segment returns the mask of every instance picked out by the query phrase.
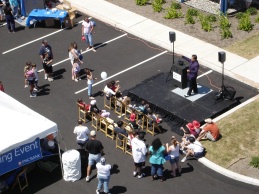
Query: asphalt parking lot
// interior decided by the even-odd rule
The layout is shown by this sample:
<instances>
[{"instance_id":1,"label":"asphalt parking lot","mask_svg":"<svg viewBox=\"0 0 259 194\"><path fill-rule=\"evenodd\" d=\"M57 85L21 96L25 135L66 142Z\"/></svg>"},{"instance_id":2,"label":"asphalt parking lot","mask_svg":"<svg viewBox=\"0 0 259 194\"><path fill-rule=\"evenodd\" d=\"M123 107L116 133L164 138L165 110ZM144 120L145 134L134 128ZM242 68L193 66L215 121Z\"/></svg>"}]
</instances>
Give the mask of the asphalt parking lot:
<instances>
[{"instance_id":1,"label":"asphalt parking lot","mask_svg":"<svg viewBox=\"0 0 259 194\"><path fill-rule=\"evenodd\" d=\"M5 87L6 93L18 100L37 112L57 123L62 135L61 150L76 149L77 147L73 130L78 117L77 107L75 103L78 98L82 98L88 103L87 90L87 82L83 79L77 83L71 80L71 67L67 50L71 41L77 41L79 49L86 50L86 45L81 40L81 24L71 29L59 29L58 25L53 28L45 28L39 24L36 28L18 27L18 32L9 34L5 26L0 28L1 43L0 50L1 55L0 62L0 79ZM172 54L150 43L146 43L131 35L107 25L97 20L97 25L93 36L95 45L99 46L97 52L89 51L84 53L83 66L93 70L94 76L98 78L92 91L97 92L103 89L105 83L100 76L101 72L107 72L108 78L119 80L122 87L122 91L131 88L137 84L161 72L169 72L172 61ZM111 193L198 193L258 193L258 187L252 186L229 179L207 168L195 160L190 160L182 165L183 169L182 175L173 179L168 177L169 173L166 169L165 173L168 178L165 182L151 181L149 176L139 180L132 176L133 166L133 159L115 148L115 141L105 138L103 134L98 131L97 136L104 144L107 162L118 167L113 172L110 183ZM93 178L89 183L85 183L85 171L81 180L73 183L65 182L62 178L58 168L51 174L36 170L28 174L29 187L22 192L26 194L37 193L60 193L64 194L73 193L95 193L97 184L96 169L92 173ZM37 98L30 98L28 89L24 89L23 67L28 60L36 63L39 71L43 68L38 54L42 39L47 39L54 52L54 59L53 63L55 80L51 83L44 79L43 71L39 73L39 84L42 88ZM164 143L169 142L172 133L164 122L162 127L168 131L155 137L161 138ZM97 103L98 107L103 107L103 97L97 96ZM151 143L153 137L146 135L147 143ZM221 83L216 78L212 80L219 87ZM14 118L14 123L9 126L19 127ZM111 118L119 120L113 112ZM210 71L206 67L200 67L204 71ZM18 193L17 188L9 193ZM83 17L78 17L77 22L81 21ZM164 168L169 169L168 162ZM151 170L147 166L146 173ZM219 77L216 73L211 76ZM87 125L91 129L90 121Z\"/></svg>"}]
</instances>

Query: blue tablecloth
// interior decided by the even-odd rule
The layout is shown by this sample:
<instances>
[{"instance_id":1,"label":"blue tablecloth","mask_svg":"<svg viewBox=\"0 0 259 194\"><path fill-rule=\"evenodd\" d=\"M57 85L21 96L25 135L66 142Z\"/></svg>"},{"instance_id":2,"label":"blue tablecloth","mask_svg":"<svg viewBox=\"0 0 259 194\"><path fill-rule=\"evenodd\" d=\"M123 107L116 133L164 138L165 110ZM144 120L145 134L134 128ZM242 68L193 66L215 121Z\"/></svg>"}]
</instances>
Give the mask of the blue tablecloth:
<instances>
[{"instance_id":1,"label":"blue tablecloth","mask_svg":"<svg viewBox=\"0 0 259 194\"><path fill-rule=\"evenodd\" d=\"M26 22L26 26L29 26L33 24L35 22L30 23L31 21L36 20L44 20L52 18L56 18L60 19L61 23L65 20L64 19L67 15L67 11L61 10L57 10L54 12L51 11L53 10L39 9L36 9L32 10L30 14L29 14L27 19Z\"/></svg>"}]
</instances>

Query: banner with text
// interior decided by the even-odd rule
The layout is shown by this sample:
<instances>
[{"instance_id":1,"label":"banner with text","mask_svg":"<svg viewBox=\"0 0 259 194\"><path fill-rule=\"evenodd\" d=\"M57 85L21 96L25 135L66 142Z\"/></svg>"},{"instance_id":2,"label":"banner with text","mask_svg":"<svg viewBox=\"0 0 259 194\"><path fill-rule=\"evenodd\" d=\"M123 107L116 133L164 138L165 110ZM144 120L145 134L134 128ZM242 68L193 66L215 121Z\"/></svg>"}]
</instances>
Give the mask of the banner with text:
<instances>
[{"instance_id":1,"label":"banner with text","mask_svg":"<svg viewBox=\"0 0 259 194\"><path fill-rule=\"evenodd\" d=\"M30 163L40 159L42 158L41 148L40 146L40 142L39 138L38 138L33 141L33 142L17 147L14 149L1 155L0 156L0 175L4 174L10 171L23 166Z\"/></svg>"}]
</instances>

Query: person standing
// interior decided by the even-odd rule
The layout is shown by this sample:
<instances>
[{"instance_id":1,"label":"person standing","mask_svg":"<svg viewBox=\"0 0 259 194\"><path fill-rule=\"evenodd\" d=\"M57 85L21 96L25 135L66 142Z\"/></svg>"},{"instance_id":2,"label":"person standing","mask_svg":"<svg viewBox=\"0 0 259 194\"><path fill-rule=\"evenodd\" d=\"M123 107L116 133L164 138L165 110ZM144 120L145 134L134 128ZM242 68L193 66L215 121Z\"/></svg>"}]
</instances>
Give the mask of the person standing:
<instances>
[{"instance_id":1,"label":"person standing","mask_svg":"<svg viewBox=\"0 0 259 194\"><path fill-rule=\"evenodd\" d=\"M181 168L179 160L179 153L180 145L179 143L173 135L171 141L172 145L169 146L168 142L166 145L167 151L167 152L170 157L171 171L172 169L171 175L174 177L176 177L176 170L177 168L180 175L181 171Z\"/></svg>"},{"instance_id":2,"label":"person standing","mask_svg":"<svg viewBox=\"0 0 259 194\"><path fill-rule=\"evenodd\" d=\"M104 189L104 193L106 194L110 194L109 191L109 186L110 174L111 166L110 164L106 164L106 161L104 157L101 157L100 162L99 161L96 165L97 172L98 184L97 188L96 193L99 194L102 187L103 185Z\"/></svg>"},{"instance_id":3,"label":"person standing","mask_svg":"<svg viewBox=\"0 0 259 194\"><path fill-rule=\"evenodd\" d=\"M82 62L80 59L81 54L77 47L77 43L76 42L72 42L70 45L69 49L68 50L69 54L69 58L71 62L72 68L72 80L76 79L74 78L74 74L73 69L74 60L77 59L79 60L80 64L83 64L83 60Z\"/></svg>"},{"instance_id":4,"label":"person standing","mask_svg":"<svg viewBox=\"0 0 259 194\"><path fill-rule=\"evenodd\" d=\"M147 152L146 144L145 146L144 139L145 134L144 132L140 132L138 136L132 139L131 143L132 149L132 154L135 166L133 173L134 178L137 174L139 179L146 175L143 173L142 172L142 167L146 166L145 165L145 161Z\"/></svg>"},{"instance_id":5,"label":"person standing","mask_svg":"<svg viewBox=\"0 0 259 194\"><path fill-rule=\"evenodd\" d=\"M44 54L43 65L43 67L45 71L46 74L44 75L47 75L48 81L52 82L53 80L52 76L53 72L52 61L53 61L52 59L47 52Z\"/></svg>"},{"instance_id":6,"label":"person standing","mask_svg":"<svg viewBox=\"0 0 259 194\"><path fill-rule=\"evenodd\" d=\"M94 164L94 163L98 163L100 161L101 155L103 152L104 147L100 141L96 139L96 131L94 130L93 129L90 133L90 140L87 141L86 145L86 149L89 153L88 161L87 174L86 181L88 182L90 181L90 177L91 169Z\"/></svg>"},{"instance_id":7,"label":"person standing","mask_svg":"<svg viewBox=\"0 0 259 194\"><path fill-rule=\"evenodd\" d=\"M93 78L92 72L88 69L85 69L85 70L87 77L88 92L88 96L91 97L92 97L92 86L94 82L94 80L97 80L97 78Z\"/></svg>"},{"instance_id":8,"label":"person standing","mask_svg":"<svg viewBox=\"0 0 259 194\"><path fill-rule=\"evenodd\" d=\"M74 129L74 135L75 133L77 137L76 138L77 144L78 144L80 149L86 148L85 147L85 146L89 138L88 137L90 133L89 129L85 126L81 125L83 124L83 122L80 118L78 121L78 127L77 125Z\"/></svg>"},{"instance_id":9,"label":"person standing","mask_svg":"<svg viewBox=\"0 0 259 194\"><path fill-rule=\"evenodd\" d=\"M36 64L33 63L31 66L35 76L35 85L34 90L37 91L39 90L38 83L38 74Z\"/></svg>"},{"instance_id":10,"label":"person standing","mask_svg":"<svg viewBox=\"0 0 259 194\"><path fill-rule=\"evenodd\" d=\"M164 157L164 156L166 152L165 148L162 144L159 138L157 138L153 140L152 145L149 149L149 153L151 154L149 161L150 162L152 166L151 167L151 173L152 179L151 177L152 182L157 176L159 176L162 183L165 179L163 175L163 165L166 161Z\"/></svg>"},{"instance_id":11,"label":"person standing","mask_svg":"<svg viewBox=\"0 0 259 194\"><path fill-rule=\"evenodd\" d=\"M82 35L85 39L86 43L89 45L86 50L92 49L95 53L96 52L95 48L93 46L92 33L94 29L94 22L90 21L88 17L86 16L84 16L84 20L82 24Z\"/></svg>"},{"instance_id":12,"label":"person standing","mask_svg":"<svg viewBox=\"0 0 259 194\"><path fill-rule=\"evenodd\" d=\"M40 49L39 54L43 64L44 64L45 54L46 53L48 53L49 60L53 60L54 59L53 54L53 52L51 46L49 45L47 40L43 40L42 43L42 45ZM44 70L44 74L46 81L48 78L48 76L45 70L45 68ZM43 65L43 69L44 67Z\"/></svg>"},{"instance_id":13,"label":"person standing","mask_svg":"<svg viewBox=\"0 0 259 194\"><path fill-rule=\"evenodd\" d=\"M3 7L3 9L5 16L7 24L8 31L9 33L11 32L15 33L15 23L13 13L11 8L10 3L6 3Z\"/></svg>"},{"instance_id":14,"label":"person standing","mask_svg":"<svg viewBox=\"0 0 259 194\"><path fill-rule=\"evenodd\" d=\"M30 97L36 97L37 95L37 94L33 92L35 85L35 76L34 72L31 68L31 67L28 66L26 70L25 75L26 79L27 79L30 86Z\"/></svg>"},{"instance_id":15,"label":"person standing","mask_svg":"<svg viewBox=\"0 0 259 194\"><path fill-rule=\"evenodd\" d=\"M195 95L196 94L198 93L197 82L196 82L198 74L199 66L199 64L197 60L197 55L193 54L191 59L184 56L182 56L182 58L189 62L189 68L187 69L189 84L189 89L187 93L188 94L183 96L187 97L191 96L191 92L193 91Z\"/></svg>"}]
</instances>

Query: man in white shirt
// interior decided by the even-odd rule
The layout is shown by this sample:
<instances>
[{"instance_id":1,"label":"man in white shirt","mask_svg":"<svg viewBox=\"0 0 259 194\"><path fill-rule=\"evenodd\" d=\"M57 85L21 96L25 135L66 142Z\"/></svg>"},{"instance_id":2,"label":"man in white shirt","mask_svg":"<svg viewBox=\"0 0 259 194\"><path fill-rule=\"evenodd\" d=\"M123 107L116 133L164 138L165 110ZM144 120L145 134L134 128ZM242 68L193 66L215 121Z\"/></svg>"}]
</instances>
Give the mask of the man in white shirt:
<instances>
[{"instance_id":1,"label":"man in white shirt","mask_svg":"<svg viewBox=\"0 0 259 194\"><path fill-rule=\"evenodd\" d=\"M85 147L86 143L88 140L89 139L88 136L90 133L89 129L85 126L82 125L83 121L80 119L79 118L78 123L79 125L74 128L74 134L78 135L77 136L76 138L77 142L78 146L79 144L80 149L86 148Z\"/></svg>"},{"instance_id":2,"label":"man in white shirt","mask_svg":"<svg viewBox=\"0 0 259 194\"><path fill-rule=\"evenodd\" d=\"M132 155L134 160L135 168L133 172L133 173L134 178L138 173L138 178L141 178L146 175L143 173L142 172L142 167L145 166L145 162L147 151L146 145L145 144L143 140L144 140L145 133L144 132L140 132L138 136L132 139L131 143L132 149Z\"/></svg>"},{"instance_id":3,"label":"man in white shirt","mask_svg":"<svg viewBox=\"0 0 259 194\"><path fill-rule=\"evenodd\" d=\"M204 156L204 148L199 141L196 141L196 139L194 137L190 136L189 139L190 144L186 146L183 147L187 149L186 154L186 155L181 161L181 162L185 162L188 156L194 156L195 158L199 158Z\"/></svg>"},{"instance_id":4,"label":"man in white shirt","mask_svg":"<svg viewBox=\"0 0 259 194\"><path fill-rule=\"evenodd\" d=\"M96 51L94 47L93 48L92 32L94 29L94 22L90 21L88 17L86 16L85 15L84 20L82 24L82 35L85 39L86 43L89 45L86 50L92 49L95 53Z\"/></svg>"},{"instance_id":5,"label":"man in white shirt","mask_svg":"<svg viewBox=\"0 0 259 194\"><path fill-rule=\"evenodd\" d=\"M98 184L97 188L96 193L99 194L102 187L103 185L104 189L104 193L106 194L109 194L109 187L108 183L109 185L110 175L111 166L110 164L106 164L106 161L104 157L103 157L99 160L101 161L96 164L97 173L98 183Z\"/></svg>"}]
</instances>

